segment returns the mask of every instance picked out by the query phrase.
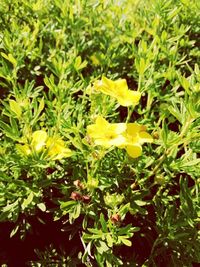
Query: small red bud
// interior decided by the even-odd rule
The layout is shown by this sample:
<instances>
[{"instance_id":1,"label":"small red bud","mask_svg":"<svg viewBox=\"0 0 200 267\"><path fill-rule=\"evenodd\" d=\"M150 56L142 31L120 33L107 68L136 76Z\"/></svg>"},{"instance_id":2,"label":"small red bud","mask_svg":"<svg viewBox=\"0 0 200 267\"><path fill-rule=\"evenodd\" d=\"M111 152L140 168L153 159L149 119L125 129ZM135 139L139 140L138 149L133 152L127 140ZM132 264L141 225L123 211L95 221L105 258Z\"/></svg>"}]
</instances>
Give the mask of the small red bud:
<instances>
[{"instance_id":1,"label":"small red bud","mask_svg":"<svg viewBox=\"0 0 200 267\"><path fill-rule=\"evenodd\" d=\"M121 222L121 218L119 214L115 214L111 216L111 221L115 224L117 224Z\"/></svg>"},{"instance_id":2,"label":"small red bud","mask_svg":"<svg viewBox=\"0 0 200 267\"><path fill-rule=\"evenodd\" d=\"M91 201L91 197L87 195L84 195L82 198L83 203L87 204Z\"/></svg>"},{"instance_id":3,"label":"small red bud","mask_svg":"<svg viewBox=\"0 0 200 267\"><path fill-rule=\"evenodd\" d=\"M80 200L82 200L82 195L80 193L76 192L72 192L70 198L77 201Z\"/></svg>"}]
</instances>

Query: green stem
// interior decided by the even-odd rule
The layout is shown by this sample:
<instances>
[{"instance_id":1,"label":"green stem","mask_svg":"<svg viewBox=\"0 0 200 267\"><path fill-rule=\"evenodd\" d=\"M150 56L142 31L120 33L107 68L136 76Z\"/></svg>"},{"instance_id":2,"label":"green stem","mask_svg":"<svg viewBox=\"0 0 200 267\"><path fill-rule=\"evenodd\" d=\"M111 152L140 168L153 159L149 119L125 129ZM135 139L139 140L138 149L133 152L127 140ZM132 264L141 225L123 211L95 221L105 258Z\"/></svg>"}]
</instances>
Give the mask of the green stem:
<instances>
[{"instance_id":1,"label":"green stem","mask_svg":"<svg viewBox=\"0 0 200 267\"><path fill-rule=\"evenodd\" d=\"M128 123L130 119L133 109L133 107L128 107L128 112L126 120L126 123Z\"/></svg>"}]
</instances>

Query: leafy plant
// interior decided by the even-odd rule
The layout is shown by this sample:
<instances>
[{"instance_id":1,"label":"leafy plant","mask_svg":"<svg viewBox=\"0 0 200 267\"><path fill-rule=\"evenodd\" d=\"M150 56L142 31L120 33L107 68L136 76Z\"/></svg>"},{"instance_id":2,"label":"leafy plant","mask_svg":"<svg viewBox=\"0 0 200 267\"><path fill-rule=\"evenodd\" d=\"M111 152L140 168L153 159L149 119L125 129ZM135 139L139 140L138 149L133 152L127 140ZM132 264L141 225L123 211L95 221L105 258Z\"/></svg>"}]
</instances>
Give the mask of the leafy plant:
<instances>
[{"instance_id":1,"label":"leafy plant","mask_svg":"<svg viewBox=\"0 0 200 267\"><path fill-rule=\"evenodd\" d=\"M74 0L33 0L2 0L0 4L0 99L0 230L5 239L5 244L14 244L18 242L35 252L28 258L23 257L24 262L11 252L11 246L0 247L0 264L20 266L26 264L33 266L61 265L78 266L190 266L200 262L199 241L200 208L199 203L200 144L199 139L200 96L199 45L199 1L153 0L90 1ZM36 241L29 242L38 236L42 241L45 226L49 234L45 238L46 242L42 248Z\"/></svg>"}]
</instances>

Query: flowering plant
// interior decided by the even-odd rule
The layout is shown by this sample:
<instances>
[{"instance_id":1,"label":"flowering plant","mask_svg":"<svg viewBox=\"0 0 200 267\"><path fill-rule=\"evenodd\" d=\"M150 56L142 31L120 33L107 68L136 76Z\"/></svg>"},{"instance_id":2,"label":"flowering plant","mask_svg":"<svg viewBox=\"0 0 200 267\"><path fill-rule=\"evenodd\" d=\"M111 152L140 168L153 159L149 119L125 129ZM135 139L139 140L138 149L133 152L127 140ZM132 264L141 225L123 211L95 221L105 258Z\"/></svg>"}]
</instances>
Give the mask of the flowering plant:
<instances>
[{"instance_id":1,"label":"flowering plant","mask_svg":"<svg viewBox=\"0 0 200 267\"><path fill-rule=\"evenodd\" d=\"M138 104L141 96L141 93L137 91L132 91L128 89L127 83L125 79L119 79L115 81L113 81L103 76L101 80L95 82L93 86L94 89L112 97L116 98L119 104L126 107L130 106L134 106Z\"/></svg>"},{"instance_id":2,"label":"flowering plant","mask_svg":"<svg viewBox=\"0 0 200 267\"><path fill-rule=\"evenodd\" d=\"M200 108L199 28L199 1L193 0L117 0L86 0L39 0L35 1L1 0L0 5L0 225L0 266L97 266L101 267L136 266L200 266L200 207L199 203L200 181L200 144L199 140Z\"/></svg>"},{"instance_id":3,"label":"flowering plant","mask_svg":"<svg viewBox=\"0 0 200 267\"><path fill-rule=\"evenodd\" d=\"M114 146L121 148L125 148L128 154L133 158L139 157L142 153L142 149L141 145L145 142L152 142L153 140L151 136L145 131L146 127L142 125L135 123L109 123L103 118L99 116L96 120L94 124L87 126L87 134L94 140L94 144L102 146L108 148Z\"/></svg>"},{"instance_id":4,"label":"flowering plant","mask_svg":"<svg viewBox=\"0 0 200 267\"><path fill-rule=\"evenodd\" d=\"M28 144L28 140L24 145L18 144L16 146L18 151L22 153L27 156L34 155L36 152L37 154L41 152L46 158L50 158L52 160L56 160L71 156L72 155L72 151L68 148L65 147L65 143L64 142L61 138L57 137L48 137L47 132L43 130L40 130L33 132L30 139L30 144Z\"/></svg>"}]
</instances>

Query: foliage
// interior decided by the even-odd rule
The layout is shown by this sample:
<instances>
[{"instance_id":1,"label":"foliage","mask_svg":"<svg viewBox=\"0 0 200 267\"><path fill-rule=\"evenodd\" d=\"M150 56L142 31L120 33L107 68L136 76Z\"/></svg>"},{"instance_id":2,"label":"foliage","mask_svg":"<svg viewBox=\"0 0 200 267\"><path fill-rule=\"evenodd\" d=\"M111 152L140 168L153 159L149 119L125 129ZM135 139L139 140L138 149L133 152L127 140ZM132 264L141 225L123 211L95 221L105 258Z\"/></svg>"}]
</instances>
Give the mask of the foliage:
<instances>
[{"instance_id":1,"label":"foliage","mask_svg":"<svg viewBox=\"0 0 200 267\"><path fill-rule=\"evenodd\" d=\"M66 251L64 245L51 244L40 250L35 248L37 259L29 259L29 266L59 266L64 263L68 266L165 266L190 266L194 263L200 263L200 238L199 234L200 222L199 184L200 180L200 135L199 131L200 119L200 70L198 65L200 54L198 49L200 37L200 3L195 0L141 0L87 0L36 0L0 0L0 97L0 222L12 225L9 236L12 241L16 236L25 242L28 234L34 233L34 226L31 222L33 217L39 223L55 223L72 244L76 244ZM0 264L9 264L9 259L2 256Z\"/></svg>"}]
</instances>

